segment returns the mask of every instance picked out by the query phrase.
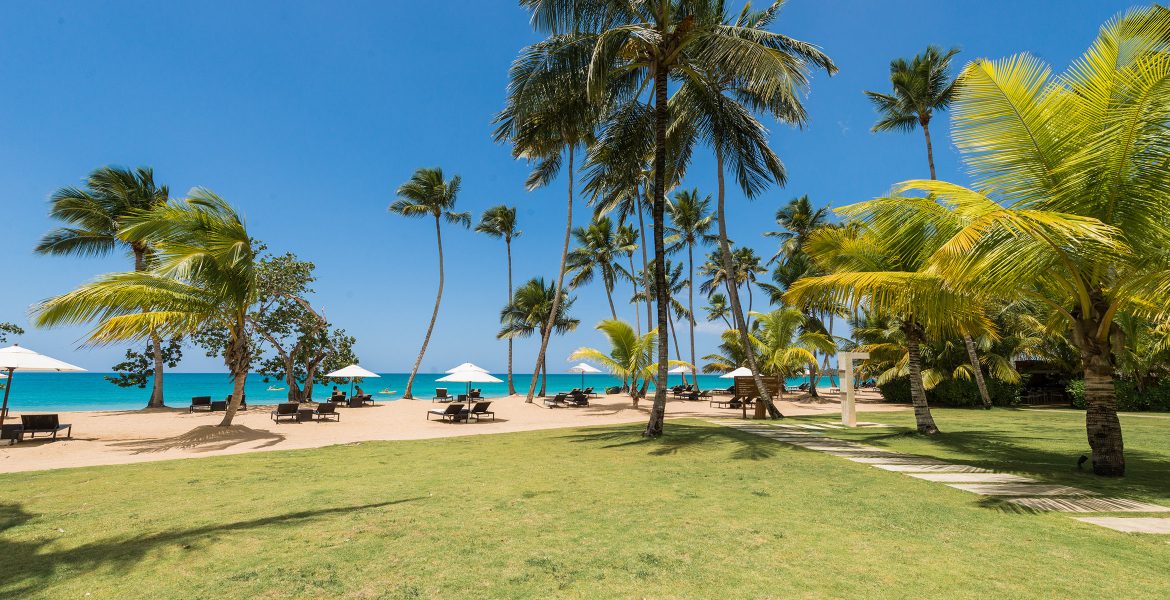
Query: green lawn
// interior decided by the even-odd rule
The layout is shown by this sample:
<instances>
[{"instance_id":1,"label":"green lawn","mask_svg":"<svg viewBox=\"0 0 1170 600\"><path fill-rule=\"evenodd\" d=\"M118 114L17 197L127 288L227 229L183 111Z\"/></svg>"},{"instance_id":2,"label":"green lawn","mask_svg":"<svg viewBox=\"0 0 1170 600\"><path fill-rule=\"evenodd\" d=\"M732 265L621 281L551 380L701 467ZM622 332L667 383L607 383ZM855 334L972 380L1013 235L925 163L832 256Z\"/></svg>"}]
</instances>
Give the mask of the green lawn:
<instances>
[{"instance_id":1,"label":"green lawn","mask_svg":"<svg viewBox=\"0 0 1170 600\"><path fill-rule=\"evenodd\" d=\"M1164 598L1170 596L1170 546L1165 538L1119 534L1060 515L1013 512L967 493L698 421L670 422L664 440L641 441L638 426L600 427L408 442L366 443L320 449L0 476L0 597L250 597L856 597L1041 598L1102 596ZM1125 419L1132 478L1103 484L1071 467L1084 443L1077 414L999 411L939 411L943 437L925 442L888 431L844 434L901 449L1048 475L1060 481L1152 500L1170 498L1170 420ZM909 414L880 415L883 422L909 424Z\"/></svg>"}]
</instances>

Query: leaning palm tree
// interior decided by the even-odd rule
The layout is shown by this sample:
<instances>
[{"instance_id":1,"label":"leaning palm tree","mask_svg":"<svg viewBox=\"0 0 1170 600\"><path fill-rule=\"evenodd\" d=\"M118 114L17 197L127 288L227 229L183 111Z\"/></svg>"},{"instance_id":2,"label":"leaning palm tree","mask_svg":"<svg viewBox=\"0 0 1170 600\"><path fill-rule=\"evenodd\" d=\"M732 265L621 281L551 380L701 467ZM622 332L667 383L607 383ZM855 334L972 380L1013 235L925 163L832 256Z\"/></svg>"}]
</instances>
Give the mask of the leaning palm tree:
<instances>
[{"instance_id":1,"label":"leaning palm tree","mask_svg":"<svg viewBox=\"0 0 1170 600\"><path fill-rule=\"evenodd\" d=\"M543 278L538 277L530 280L518 288L509 303L502 309L500 317L502 326L497 337L510 339L518 337L528 337L538 332L543 340L554 334L562 334L575 330L580 321L567 315L575 299L564 290L557 291L554 287L546 285ZM542 364L541 381L539 395L544 396L546 392L547 365Z\"/></svg>"},{"instance_id":2,"label":"leaning palm tree","mask_svg":"<svg viewBox=\"0 0 1170 600\"><path fill-rule=\"evenodd\" d=\"M865 92L880 113L881 118L872 128L873 132L890 131L909 132L920 126L924 135L930 175L931 180L937 179L933 155L933 149L929 126L935 112L945 110L953 100L956 80L949 73L951 60L959 51L956 47L944 52L934 45L908 62L900 57L890 63L890 80L893 87L893 94L883 94L869 91ZM968 333L963 333L963 338L979 393L986 409L991 409L991 401L983 374L974 340Z\"/></svg>"},{"instance_id":3,"label":"leaning palm tree","mask_svg":"<svg viewBox=\"0 0 1170 600\"><path fill-rule=\"evenodd\" d=\"M617 319L616 310L612 296L618 275L624 270L617 261L618 255L624 251L620 245L614 231L612 221L607 217L602 217L592 222L588 227L577 227L572 231L578 245L567 255L567 270L573 274L568 286L574 289L591 281L596 273L600 274L612 318Z\"/></svg>"},{"instance_id":4,"label":"leaning palm tree","mask_svg":"<svg viewBox=\"0 0 1170 600\"><path fill-rule=\"evenodd\" d=\"M516 217L517 208L500 205L485 210L479 223L476 227L476 231L505 241L507 265L507 297L510 301L513 293L512 274L511 241L522 234L516 227L517 221ZM508 337L507 375L508 395L516 395L513 379L513 340Z\"/></svg>"},{"instance_id":5,"label":"leaning palm tree","mask_svg":"<svg viewBox=\"0 0 1170 600\"><path fill-rule=\"evenodd\" d=\"M608 354L598 349L583 347L570 354L569 360L590 360L600 365L614 376L630 382L629 391L633 405L636 408L648 381L654 378L657 367L653 362L653 353L656 345L657 331L652 330L642 335L637 334L628 323L616 319L602 321L595 327L605 334L610 343L611 348Z\"/></svg>"},{"instance_id":6,"label":"leaning palm tree","mask_svg":"<svg viewBox=\"0 0 1170 600\"><path fill-rule=\"evenodd\" d=\"M717 73L768 106L775 95L787 96L804 81L805 58L819 59L823 56L811 45L765 30L782 2L776 2L762 14L745 12L738 20L727 19L721 3L691 0L649 0L642 2L623 3L606 0L522 0L522 4L531 10L533 25L565 40L566 44L589 45L588 84L590 96L596 103L610 98L614 88L635 97L652 81L654 121L653 194L651 206L654 252L658 265L653 275L659 288L664 288L666 275L663 269L667 170L667 130L672 124L671 110L667 104L668 82L673 78L686 81L702 73ZM665 389L658 388L644 435L652 438L661 434L666 400ZM668 358L667 340L660 337L658 352L659 380L665 380ZM665 301L657 306L657 328L662 332L668 325L668 307Z\"/></svg>"},{"instance_id":7,"label":"leaning palm tree","mask_svg":"<svg viewBox=\"0 0 1170 600\"><path fill-rule=\"evenodd\" d=\"M669 202L667 208L671 223L667 230L674 241L667 249L668 253L686 249L688 266L687 288L689 301L687 306L691 365L696 364L694 304L694 247L704 245L713 239L709 232L714 223L714 218L709 211L710 195L701 198L699 192L697 188L690 190L681 190L675 194L673 202Z\"/></svg>"},{"instance_id":8,"label":"leaning palm tree","mask_svg":"<svg viewBox=\"0 0 1170 600\"><path fill-rule=\"evenodd\" d=\"M402 398L412 399L412 385L426 350L436 322L440 306L444 284L444 268L441 229L441 220L465 227L470 227L471 218L469 213L453 212L462 180L457 174L448 180L444 176L442 168L419 168L407 182L401 185L397 190L398 199L391 203L388 210L392 213L413 218L418 217L433 216L435 225L438 257L438 288L434 308L419 354L413 367Z\"/></svg>"},{"instance_id":9,"label":"leaning palm tree","mask_svg":"<svg viewBox=\"0 0 1170 600\"><path fill-rule=\"evenodd\" d=\"M195 188L185 200L169 203L125 219L117 235L131 243L150 241L152 257L150 270L108 274L69 293L44 301L34 309L34 321L42 326L98 322L88 337L89 344L106 344L124 340L142 340L156 334L166 337L181 337L212 329L227 331L224 359L233 381L233 394L220 426L230 425L242 399L253 352L246 329L249 311L258 297L256 250L241 217L227 202L209 190Z\"/></svg>"},{"instance_id":10,"label":"leaning palm tree","mask_svg":"<svg viewBox=\"0 0 1170 600\"><path fill-rule=\"evenodd\" d=\"M1166 53L1170 32L1170 11L1156 7L1135 9L1104 24L1092 45L1063 76L1050 77L1050 68L1034 57L1022 54L998 61L979 60L967 66L960 76L954 107L952 138L964 156L973 180L973 189L938 181L911 181L900 187L919 189L939 204L965 217L966 226L941 248L931 263L956 288L1008 299L1024 296L1047 304L1063 323L1079 353L1085 379L1086 425L1095 473L1118 477L1126 472L1123 443L1114 387L1115 348L1120 340L1119 313L1156 316L1170 312L1170 262L1165 249L1170 246L1170 193L1170 64Z\"/></svg>"},{"instance_id":11,"label":"leaning palm tree","mask_svg":"<svg viewBox=\"0 0 1170 600\"><path fill-rule=\"evenodd\" d=\"M137 212L148 210L164 204L169 200L168 186L155 184L152 168L140 167L134 170L118 167L102 167L92 172L86 180L84 188L66 187L57 190L50 199L50 215L68 225L49 231L36 246L35 251L42 254L91 256L108 254L123 245L132 254L135 271L146 271L150 247L149 240L129 241L119 238L118 233L126 220ZM154 364L152 391L147 406L153 408L164 406L164 358L159 336L151 335L149 342Z\"/></svg>"},{"instance_id":12,"label":"leaning palm tree","mask_svg":"<svg viewBox=\"0 0 1170 600\"><path fill-rule=\"evenodd\" d=\"M560 172L563 164L567 175L567 201L566 224L550 318L558 314L557 305L561 300L572 228L574 199L576 153L591 142L605 101L593 102L586 94L588 55L584 44L571 42L565 36L555 35L549 39L524 48L511 67L506 107L494 118L497 126L494 136L497 142L511 142L514 157L536 162L525 186L530 191L550 184ZM546 353L550 335L554 328L551 322L542 331L542 339L526 400L532 403L539 373L546 370Z\"/></svg>"}]
</instances>

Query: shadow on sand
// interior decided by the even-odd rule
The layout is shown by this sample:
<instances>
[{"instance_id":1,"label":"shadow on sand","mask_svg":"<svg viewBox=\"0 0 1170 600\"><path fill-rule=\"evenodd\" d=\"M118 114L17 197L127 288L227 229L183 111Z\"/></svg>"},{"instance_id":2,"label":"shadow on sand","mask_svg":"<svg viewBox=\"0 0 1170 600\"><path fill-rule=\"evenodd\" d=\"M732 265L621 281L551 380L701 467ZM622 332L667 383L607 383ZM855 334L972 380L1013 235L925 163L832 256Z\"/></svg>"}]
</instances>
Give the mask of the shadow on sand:
<instances>
[{"instance_id":1,"label":"shadow on sand","mask_svg":"<svg viewBox=\"0 0 1170 600\"><path fill-rule=\"evenodd\" d=\"M132 454L141 454L156 453L174 449L190 450L196 452L206 452L223 450L242 443L262 442L252 448L257 449L273 446L285 440L286 436L265 430L259 430L240 425L224 427L209 425L197 427L186 433L174 437L130 441L111 444L112 447L127 449Z\"/></svg>"}]
</instances>

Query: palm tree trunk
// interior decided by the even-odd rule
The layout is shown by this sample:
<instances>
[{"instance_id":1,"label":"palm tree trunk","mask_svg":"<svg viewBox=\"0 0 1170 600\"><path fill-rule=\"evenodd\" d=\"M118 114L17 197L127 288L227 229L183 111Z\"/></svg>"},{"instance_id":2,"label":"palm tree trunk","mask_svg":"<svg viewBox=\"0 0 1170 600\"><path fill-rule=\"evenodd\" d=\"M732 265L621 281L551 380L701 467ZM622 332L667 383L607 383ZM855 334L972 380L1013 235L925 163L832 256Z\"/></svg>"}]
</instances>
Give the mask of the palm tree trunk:
<instances>
[{"instance_id":1,"label":"palm tree trunk","mask_svg":"<svg viewBox=\"0 0 1170 600\"><path fill-rule=\"evenodd\" d=\"M444 261L441 237L440 218L436 213L435 219L439 274L439 281L436 299L430 322L417 358L410 375L404 392L403 399L413 399L412 386L423 358L435 325L440 306L444 285Z\"/></svg>"},{"instance_id":2,"label":"palm tree trunk","mask_svg":"<svg viewBox=\"0 0 1170 600\"><path fill-rule=\"evenodd\" d=\"M152 348L152 355L154 366L151 395L148 401L147 408L158 408L165 407L163 382L164 362L159 336L153 332L150 337ZM131 245L134 258L134 268L136 272L142 272L146 270L145 256L147 248L139 243Z\"/></svg>"},{"instance_id":3,"label":"palm tree trunk","mask_svg":"<svg viewBox=\"0 0 1170 600\"><path fill-rule=\"evenodd\" d=\"M575 144L568 144L568 162L567 160L568 185L567 218L556 286L552 305L545 329L542 333L542 339L531 383L527 393L526 403L532 403L539 374L545 363L545 355L551 334L555 326L561 298L568 250L571 236L574 192L574 156Z\"/></svg>"},{"instance_id":4,"label":"palm tree trunk","mask_svg":"<svg viewBox=\"0 0 1170 600\"><path fill-rule=\"evenodd\" d=\"M694 292L693 245L688 243L688 314L690 352L692 371L694 378L696 391L701 391L697 379L697 369L695 343L695 317L693 301L694 297Z\"/></svg>"},{"instance_id":5,"label":"palm tree trunk","mask_svg":"<svg viewBox=\"0 0 1170 600\"><path fill-rule=\"evenodd\" d=\"M641 239L641 248L643 268L642 273L643 283L642 287L643 291L648 290L647 279L649 270L649 262L647 253L645 228L643 215L642 202L642 197L640 193L636 196L636 209L638 213L639 224L639 228ZM647 315L647 328L651 330L651 324L653 321L651 309L651 301L648 294L645 295L645 303Z\"/></svg>"},{"instance_id":6,"label":"palm tree trunk","mask_svg":"<svg viewBox=\"0 0 1170 600\"><path fill-rule=\"evenodd\" d=\"M605 284L604 286L608 303L611 310L611 315L614 320L618 320L617 319L616 311L612 296L612 289L609 284Z\"/></svg>"},{"instance_id":7,"label":"palm tree trunk","mask_svg":"<svg viewBox=\"0 0 1170 600\"><path fill-rule=\"evenodd\" d=\"M670 331L673 340L677 357L679 361L683 361L683 358L677 336L677 329L675 324L675 320L672 316L669 320ZM686 373L682 373L682 381L683 385L687 385L687 377Z\"/></svg>"},{"instance_id":8,"label":"palm tree trunk","mask_svg":"<svg viewBox=\"0 0 1170 600\"><path fill-rule=\"evenodd\" d=\"M931 137L929 127L929 119L924 120L920 119L921 126L922 126L925 138L928 160L931 180L937 179L935 166L933 158L933 153Z\"/></svg>"},{"instance_id":9,"label":"palm tree trunk","mask_svg":"<svg viewBox=\"0 0 1170 600\"><path fill-rule=\"evenodd\" d=\"M509 395L516 395L513 379L513 341L512 337L508 337L507 342L507 383ZM507 280L508 296L507 301L511 302L513 293L512 274L512 264L510 248L510 238L505 238L507 262L508 282Z\"/></svg>"},{"instance_id":10,"label":"palm tree trunk","mask_svg":"<svg viewBox=\"0 0 1170 600\"><path fill-rule=\"evenodd\" d=\"M742 310L737 289L730 279L730 274L734 273L727 233L725 209L725 184L722 149L717 142L715 146L717 173L717 215L719 230L720 261L725 273L729 278L726 286L729 294L729 302L737 332L760 396L760 400L770 418L779 418L783 416L775 406L760 375L754 351L748 336L748 329Z\"/></svg>"},{"instance_id":11,"label":"palm tree trunk","mask_svg":"<svg viewBox=\"0 0 1170 600\"><path fill-rule=\"evenodd\" d=\"M921 372L921 361L919 333L915 324L910 319L904 327L906 332L910 381L911 387L911 398L916 420L917 432L930 435L940 433L933 419L926 397Z\"/></svg>"},{"instance_id":12,"label":"palm tree trunk","mask_svg":"<svg viewBox=\"0 0 1170 600\"><path fill-rule=\"evenodd\" d=\"M974 341L970 335L964 334L963 338L978 389L984 408L988 410L992 408L992 404L977 354Z\"/></svg>"},{"instance_id":13,"label":"palm tree trunk","mask_svg":"<svg viewBox=\"0 0 1170 600\"><path fill-rule=\"evenodd\" d=\"M1093 320L1081 320L1074 327L1073 341L1080 352L1084 369L1087 438L1092 451L1092 466L1095 474L1105 476L1123 476L1125 472L1125 461L1122 431L1116 409L1116 399L1111 352L1108 342L1100 343L1094 333L1100 330L1100 324Z\"/></svg>"},{"instance_id":14,"label":"palm tree trunk","mask_svg":"<svg viewBox=\"0 0 1170 600\"><path fill-rule=\"evenodd\" d=\"M654 71L655 119L654 196L651 207L652 211L654 254L654 282L656 291L658 343L656 389L648 423L643 433L643 437L659 437L663 431L666 396L666 380L669 357L668 324L668 309L670 302L670 291L667 287L665 268L664 227L666 151L666 131L669 112L667 101L667 88L668 70L660 63Z\"/></svg>"},{"instance_id":15,"label":"palm tree trunk","mask_svg":"<svg viewBox=\"0 0 1170 600\"><path fill-rule=\"evenodd\" d=\"M233 392L222 420L219 425L223 427L230 426L239 407L244 397L245 385L250 364L249 348L245 330L245 317L241 314L236 319L236 323L230 335L225 361L233 378Z\"/></svg>"},{"instance_id":16,"label":"palm tree trunk","mask_svg":"<svg viewBox=\"0 0 1170 600\"><path fill-rule=\"evenodd\" d=\"M636 277L634 277L634 270L633 255L631 251L628 255L630 267L631 281L633 289L633 294L632 298L636 298L638 293L638 289ZM635 330L638 336L641 337L640 320L640 308L635 300Z\"/></svg>"}]
</instances>

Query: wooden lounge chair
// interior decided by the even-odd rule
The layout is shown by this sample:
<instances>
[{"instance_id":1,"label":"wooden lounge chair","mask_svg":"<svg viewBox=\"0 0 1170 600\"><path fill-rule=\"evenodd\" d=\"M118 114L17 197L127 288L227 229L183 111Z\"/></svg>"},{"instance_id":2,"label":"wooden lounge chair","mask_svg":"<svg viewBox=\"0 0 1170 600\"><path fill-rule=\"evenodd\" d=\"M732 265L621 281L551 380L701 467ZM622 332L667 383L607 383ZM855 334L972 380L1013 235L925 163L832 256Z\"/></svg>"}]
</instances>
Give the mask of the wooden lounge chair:
<instances>
[{"instance_id":1,"label":"wooden lounge chair","mask_svg":"<svg viewBox=\"0 0 1170 600\"><path fill-rule=\"evenodd\" d=\"M331 419L339 422L340 414L336 411L337 405L331 402L324 402L319 404L317 408L314 412L314 416L317 421L327 420Z\"/></svg>"},{"instance_id":2,"label":"wooden lounge chair","mask_svg":"<svg viewBox=\"0 0 1170 600\"><path fill-rule=\"evenodd\" d=\"M588 387L582 392L585 394L590 397L596 397L598 394L595 392L593 387Z\"/></svg>"},{"instance_id":3,"label":"wooden lounge chair","mask_svg":"<svg viewBox=\"0 0 1170 600\"><path fill-rule=\"evenodd\" d=\"M23 439L26 435L30 438L34 438L37 433L51 434L53 439L57 439L58 435L61 431L66 431L65 437L71 438L71 424L60 424L58 414L26 414L21 416L22 428L20 432L20 439Z\"/></svg>"},{"instance_id":4,"label":"wooden lounge chair","mask_svg":"<svg viewBox=\"0 0 1170 600\"><path fill-rule=\"evenodd\" d=\"M481 398L481 389L472 389L468 395L468 397L472 399L476 399Z\"/></svg>"},{"instance_id":5,"label":"wooden lounge chair","mask_svg":"<svg viewBox=\"0 0 1170 600\"><path fill-rule=\"evenodd\" d=\"M435 397L434 395L431 402L451 402L454 398L448 394L447 388L436 388Z\"/></svg>"},{"instance_id":6,"label":"wooden lounge chair","mask_svg":"<svg viewBox=\"0 0 1170 600\"><path fill-rule=\"evenodd\" d=\"M589 406L588 396L583 392L578 391L578 392L568 394L565 399L566 403L576 406Z\"/></svg>"},{"instance_id":7,"label":"wooden lounge chair","mask_svg":"<svg viewBox=\"0 0 1170 600\"><path fill-rule=\"evenodd\" d=\"M210 412L223 412L227 410L228 403L225 399L225 401L212 401L210 405Z\"/></svg>"},{"instance_id":8,"label":"wooden lounge chair","mask_svg":"<svg viewBox=\"0 0 1170 600\"><path fill-rule=\"evenodd\" d=\"M467 411L464 404L456 403L452 403L444 409L432 409L427 412L426 418L429 420L431 415L438 415L442 421L449 421L454 422L460 420L466 420L467 416Z\"/></svg>"},{"instance_id":9,"label":"wooden lounge chair","mask_svg":"<svg viewBox=\"0 0 1170 600\"><path fill-rule=\"evenodd\" d=\"M345 405L349 408L360 408L364 406L365 402L362 396L354 396L350 397Z\"/></svg>"},{"instance_id":10,"label":"wooden lounge chair","mask_svg":"<svg viewBox=\"0 0 1170 600\"><path fill-rule=\"evenodd\" d=\"M495 421L495 413L487 409L491 406L491 401L483 401L481 402L476 402L469 413L469 416L474 417L478 422L483 416L490 415L492 420Z\"/></svg>"},{"instance_id":11,"label":"wooden lounge chair","mask_svg":"<svg viewBox=\"0 0 1170 600\"><path fill-rule=\"evenodd\" d=\"M564 405L566 401L568 395L563 393L557 394L552 398L545 398L543 402L547 407L554 408Z\"/></svg>"},{"instance_id":12,"label":"wooden lounge chair","mask_svg":"<svg viewBox=\"0 0 1170 600\"><path fill-rule=\"evenodd\" d=\"M196 410L211 410L211 396L201 396L199 397L192 397L189 412L193 412Z\"/></svg>"},{"instance_id":13,"label":"wooden lounge chair","mask_svg":"<svg viewBox=\"0 0 1170 600\"><path fill-rule=\"evenodd\" d=\"M740 396L733 396L728 399L716 398L712 397L709 403L709 407L720 408L739 408L741 403Z\"/></svg>"},{"instance_id":14,"label":"wooden lounge chair","mask_svg":"<svg viewBox=\"0 0 1170 600\"><path fill-rule=\"evenodd\" d=\"M277 405L277 409L270 412L273 421L278 423L283 419L290 420L296 423L299 419L299 413L298 415L299 403L282 403Z\"/></svg>"}]
</instances>

